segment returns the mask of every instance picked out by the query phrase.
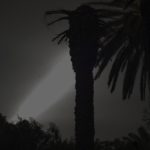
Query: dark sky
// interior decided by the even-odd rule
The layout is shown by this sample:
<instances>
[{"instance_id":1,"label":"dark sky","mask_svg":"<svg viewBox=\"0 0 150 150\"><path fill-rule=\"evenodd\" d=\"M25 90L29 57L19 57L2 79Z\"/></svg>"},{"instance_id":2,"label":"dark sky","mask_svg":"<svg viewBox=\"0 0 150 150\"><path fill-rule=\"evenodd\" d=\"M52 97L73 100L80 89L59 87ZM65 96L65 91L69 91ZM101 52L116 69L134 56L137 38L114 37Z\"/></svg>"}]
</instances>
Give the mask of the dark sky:
<instances>
[{"instance_id":1,"label":"dark sky","mask_svg":"<svg viewBox=\"0 0 150 150\"><path fill-rule=\"evenodd\" d=\"M20 114L24 117L35 117L44 124L50 121L54 121L59 127L64 136L73 136L74 122L73 123L74 115L73 113L75 92L74 87L74 75L72 70L69 56L67 52L69 51L67 45L56 46L57 44L51 42L50 38L63 29L67 28L67 24L65 23L58 24L48 29L45 21L43 15L46 10L65 8L66 9L73 9L82 3L88 0L18 0L14 0L12 1L6 0L1 2L0 9L0 66L1 70L0 77L0 112L8 116L11 120L16 114ZM116 92L111 95L107 87L107 77L109 66L99 80L95 84L95 115L96 137L106 139L125 135L130 131L136 130L136 129L141 123L142 111L145 106L144 102L140 102L139 93L136 87L135 92L131 99L126 101L122 101L121 94L121 78ZM64 88L61 87L62 84Z\"/></svg>"}]
</instances>

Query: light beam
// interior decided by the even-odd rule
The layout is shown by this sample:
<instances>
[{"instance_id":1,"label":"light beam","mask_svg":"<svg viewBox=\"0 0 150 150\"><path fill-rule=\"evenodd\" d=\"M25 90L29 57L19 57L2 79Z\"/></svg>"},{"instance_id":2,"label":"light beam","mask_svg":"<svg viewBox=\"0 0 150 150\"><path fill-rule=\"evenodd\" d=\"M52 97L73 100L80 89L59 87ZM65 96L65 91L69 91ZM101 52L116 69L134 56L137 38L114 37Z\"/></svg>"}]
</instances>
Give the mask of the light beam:
<instances>
[{"instance_id":1,"label":"light beam","mask_svg":"<svg viewBox=\"0 0 150 150\"><path fill-rule=\"evenodd\" d=\"M66 51L65 54L64 52L58 60L57 58L58 62L57 63L49 73L45 79L40 82L40 83L27 98L23 103L17 112L12 118L11 120L14 121L16 121L18 117L18 116L23 118L28 119L29 117L36 118L44 112L51 106L55 103L59 101L73 86L74 82L74 76L73 71L71 65L69 54Z\"/></svg>"}]
</instances>

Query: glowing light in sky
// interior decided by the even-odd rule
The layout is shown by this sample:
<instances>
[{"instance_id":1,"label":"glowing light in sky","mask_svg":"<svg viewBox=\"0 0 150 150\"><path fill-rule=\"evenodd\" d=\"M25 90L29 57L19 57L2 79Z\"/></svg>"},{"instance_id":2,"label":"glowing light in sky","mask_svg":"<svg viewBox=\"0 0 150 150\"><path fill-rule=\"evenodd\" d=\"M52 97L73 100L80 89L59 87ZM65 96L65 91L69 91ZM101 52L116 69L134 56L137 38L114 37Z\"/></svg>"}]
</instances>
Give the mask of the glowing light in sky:
<instances>
[{"instance_id":1,"label":"glowing light in sky","mask_svg":"<svg viewBox=\"0 0 150 150\"><path fill-rule=\"evenodd\" d=\"M36 118L44 112L51 106L55 103L59 101L73 86L74 82L74 76L70 60L69 54L66 51L65 55L64 52L58 60L57 58L58 62L57 63L50 72L45 79L41 81L41 82L33 91L27 98L21 106L16 114L11 120L16 120L18 117L19 116L23 118L30 118L28 117Z\"/></svg>"}]
</instances>

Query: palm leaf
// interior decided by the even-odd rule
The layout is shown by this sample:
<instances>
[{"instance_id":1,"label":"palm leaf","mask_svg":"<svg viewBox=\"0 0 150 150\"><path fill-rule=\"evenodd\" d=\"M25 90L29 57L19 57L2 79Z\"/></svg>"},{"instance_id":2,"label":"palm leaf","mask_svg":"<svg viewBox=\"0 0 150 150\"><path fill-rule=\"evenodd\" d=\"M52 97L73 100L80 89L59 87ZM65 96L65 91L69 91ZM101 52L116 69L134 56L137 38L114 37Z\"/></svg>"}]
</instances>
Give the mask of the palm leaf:
<instances>
[{"instance_id":1,"label":"palm leaf","mask_svg":"<svg viewBox=\"0 0 150 150\"><path fill-rule=\"evenodd\" d=\"M140 67L140 63L142 63L141 77L140 86L141 95L141 99L144 99L147 85L148 85L150 91L150 68L148 64L150 64L149 57L150 59L149 42L149 22L148 18L142 18L142 16L138 6L138 2L132 1L125 3L124 7L116 3L112 4L109 3L108 6L99 10L99 15L102 20L110 20L107 22L105 22L105 27L111 30L114 29L114 32L105 32L105 36L101 38L100 44L101 46L100 50L98 53L97 61L96 65L98 66L98 71L96 75L96 79L98 78L106 67L110 60L114 59L111 70L109 76L108 85L111 86L111 92L113 92L116 86L117 81L119 76L121 72L126 71L124 72L123 91L123 98L125 99L130 97L133 91L135 81L138 71ZM98 3L90 3L93 5L108 5L100 2ZM116 11L113 10L116 9ZM110 7L115 7L113 8Z\"/></svg>"},{"instance_id":2,"label":"palm leaf","mask_svg":"<svg viewBox=\"0 0 150 150\"><path fill-rule=\"evenodd\" d=\"M145 64L146 66L146 61L144 58L143 63L141 74L141 79L140 83L141 87L140 85L141 96L143 100L145 98L145 94L146 84L147 74Z\"/></svg>"},{"instance_id":3,"label":"palm leaf","mask_svg":"<svg viewBox=\"0 0 150 150\"><path fill-rule=\"evenodd\" d=\"M96 74L95 79L97 79L101 74L109 62L116 53L116 50L117 52L119 48L120 49L124 40L124 38L125 38L123 34L121 34L121 30L119 31L114 35L111 37L110 42L108 42L103 48L102 46L102 50L99 52L98 57L99 66L98 71ZM116 42L117 39L117 44Z\"/></svg>"},{"instance_id":4,"label":"palm leaf","mask_svg":"<svg viewBox=\"0 0 150 150\"><path fill-rule=\"evenodd\" d=\"M67 35L69 30L65 30L67 31L64 31L60 33L51 40L54 41L58 40L58 44L60 44L64 39L65 41L68 36Z\"/></svg>"},{"instance_id":5,"label":"palm leaf","mask_svg":"<svg viewBox=\"0 0 150 150\"><path fill-rule=\"evenodd\" d=\"M134 55L133 53L133 56L130 57L127 65L126 71L124 76L123 89L123 99L126 99L127 97L129 98L131 96L133 89L135 81L139 66L140 62L141 55L141 51L136 51Z\"/></svg>"},{"instance_id":6,"label":"palm leaf","mask_svg":"<svg viewBox=\"0 0 150 150\"><path fill-rule=\"evenodd\" d=\"M109 76L108 85L111 86L111 91L112 93L115 89L118 78L121 72L125 73L124 74L123 89L123 98L129 98L133 91L134 86L137 73L138 73L139 67L141 62L142 64L140 84L141 98L144 99L145 97L145 91L148 84L150 91L150 67L147 65L150 64L149 58L150 58L149 44L149 37L150 31L149 27L150 25L148 17L144 18L143 19L140 11L138 1L132 0L125 0L121 1L119 0L115 0L109 3L104 1L102 2L94 2L86 3L84 4L90 6L94 6L98 5L99 9L94 8L97 16L99 17L97 33L99 37L99 50L97 54L97 58L95 66L99 68L96 74L95 79L97 79L101 74L107 66L110 61L114 59L111 70ZM50 23L49 26L59 21L66 19L70 19L72 15L76 14L80 15L79 8L82 8L82 4L80 7L73 11L63 10L51 11L47 11L45 15L62 14L67 15L67 17L58 18L58 19ZM56 35L53 39L53 41L58 40L58 44L68 39L68 31Z\"/></svg>"},{"instance_id":7,"label":"palm leaf","mask_svg":"<svg viewBox=\"0 0 150 150\"><path fill-rule=\"evenodd\" d=\"M49 23L48 22L48 26L53 25L55 23L60 22L58 21L68 20L70 18L66 17L63 17L59 18Z\"/></svg>"},{"instance_id":8,"label":"palm leaf","mask_svg":"<svg viewBox=\"0 0 150 150\"><path fill-rule=\"evenodd\" d=\"M126 43L128 42L125 42L122 48L117 55L112 66L109 76L108 85L110 86L112 84L111 88L111 92L113 92L116 86L116 84L120 71L121 73L124 69L125 65L127 62L130 56L131 52L132 48L131 50L131 45L127 45Z\"/></svg>"}]
</instances>

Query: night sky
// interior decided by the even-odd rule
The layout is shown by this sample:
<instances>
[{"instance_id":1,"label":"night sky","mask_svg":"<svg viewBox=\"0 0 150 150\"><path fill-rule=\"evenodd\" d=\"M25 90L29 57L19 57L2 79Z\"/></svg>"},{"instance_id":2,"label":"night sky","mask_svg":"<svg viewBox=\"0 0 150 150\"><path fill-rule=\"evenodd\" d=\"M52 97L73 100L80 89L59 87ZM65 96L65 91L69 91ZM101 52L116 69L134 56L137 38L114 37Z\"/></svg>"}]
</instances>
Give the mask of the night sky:
<instances>
[{"instance_id":1,"label":"night sky","mask_svg":"<svg viewBox=\"0 0 150 150\"><path fill-rule=\"evenodd\" d=\"M44 18L44 12L48 10L64 8L65 9L74 9L82 3L88 0L18 0L14 0L12 1L6 0L1 2L0 9L0 66L1 70L0 77L0 112L7 116L9 120L15 120L16 116L18 115L25 118L32 117L36 119L46 126L51 121L56 123L60 129L63 137L69 137L74 135L73 131L74 129L74 105L75 93L74 84L75 82L69 55L69 50L66 43L59 46L55 43L51 43L51 38L68 27L66 23L60 23L48 28L46 25L46 21ZM135 87L134 93L130 100L123 101L121 94L122 76L119 80L116 91L111 95L107 85L107 78L110 67L108 66L107 68L100 78L95 83L95 117L96 137L104 139L109 139L126 135L131 131L135 131L142 123L142 111L146 106L145 102L141 102L137 84Z\"/></svg>"}]
</instances>

